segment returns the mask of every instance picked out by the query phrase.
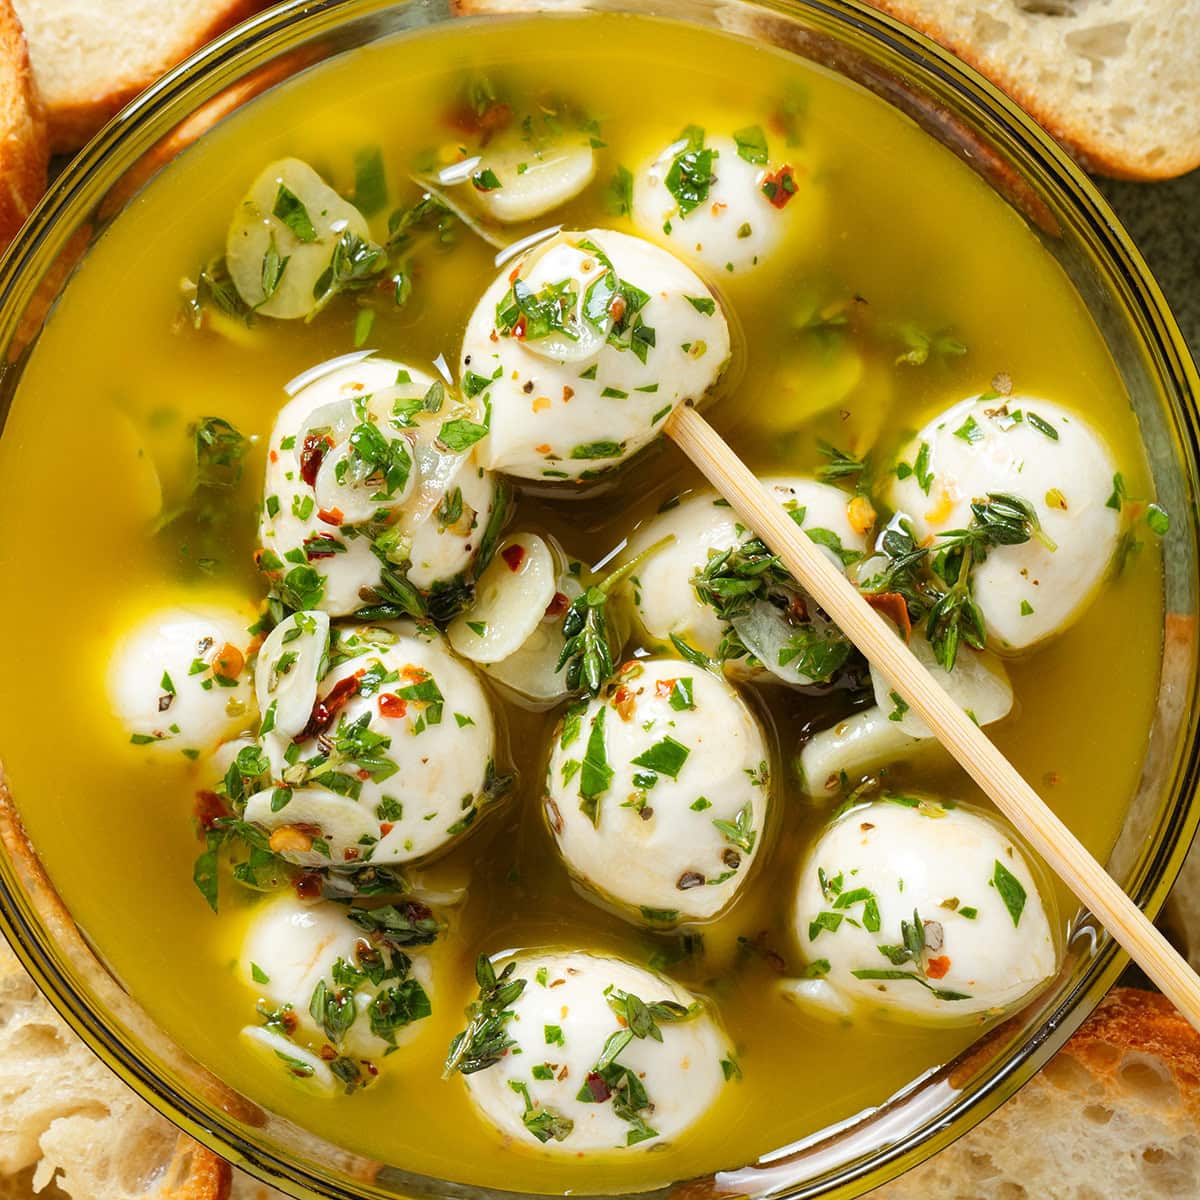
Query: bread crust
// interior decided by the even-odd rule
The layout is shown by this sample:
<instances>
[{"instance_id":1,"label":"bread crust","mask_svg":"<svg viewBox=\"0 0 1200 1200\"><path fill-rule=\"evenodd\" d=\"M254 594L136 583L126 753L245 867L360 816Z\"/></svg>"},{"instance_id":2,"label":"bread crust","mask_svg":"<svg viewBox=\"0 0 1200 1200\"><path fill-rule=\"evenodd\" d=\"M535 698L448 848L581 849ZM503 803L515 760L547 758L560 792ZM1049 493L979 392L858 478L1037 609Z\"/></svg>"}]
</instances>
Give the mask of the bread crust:
<instances>
[{"instance_id":1,"label":"bread crust","mask_svg":"<svg viewBox=\"0 0 1200 1200\"><path fill-rule=\"evenodd\" d=\"M34 81L24 33L10 0L0 0L0 248L8 244L45 191L49 156L45 115Z\"/></svg>"},{"instance_id":2,"label":"bread crust","mask_svg":"<svg viewBox=\"0 0 1200 1200\"><path fill-rule=\"evenodd\" d=\"M50 152L54 154L73 152L84 144L123 107L167 71L236 24L266 7L271 0L225 0L207 20L188 30L187 35L156 61L130 73L122 73L122 64L114 64L103 90L50 89L44 82L47 132ZM2 0L7 7L11 0Z\"/></svg>"},{"instance_id":3,"label":"bread crust","mask_svg":"<svg viewBox=\"0 0 1200 1200\"><path fill-rule=\"evenodd\" d=\"M1148 165L1132 153L1125 153L1098 140L1084 122L1051 107L1018 77L1005 71L1000 63L980 52L968 41L955 35L932 14L922 11L907 0L866 0L873 6L929 37L972 67L1002 90L1032 117L1089 172L1117 179L1149 181L1177 177L1200 166L1200 145L1177 145L1175 155Z\"/></svg>"}]
</instances>

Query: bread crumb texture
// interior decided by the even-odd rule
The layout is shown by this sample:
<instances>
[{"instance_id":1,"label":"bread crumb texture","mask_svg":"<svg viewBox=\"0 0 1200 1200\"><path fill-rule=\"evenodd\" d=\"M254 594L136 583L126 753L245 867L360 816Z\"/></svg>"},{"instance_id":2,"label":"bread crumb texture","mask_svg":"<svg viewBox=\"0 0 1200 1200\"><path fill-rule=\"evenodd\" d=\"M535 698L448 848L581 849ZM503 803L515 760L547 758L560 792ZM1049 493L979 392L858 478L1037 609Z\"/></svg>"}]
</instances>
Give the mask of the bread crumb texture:
<instances>
[{"instance_id":1,"label":"bread crumb texture","mask_svg":"<svg viewBox=\"0 0 1200 1200\"><path fill-rule=\"evenodd\" d=\"M1119 178L1168 178L1200 166L1200 0L869 0L873 5L930 36L981 71L1033 115L1089 169Z\"/></svg>"},{"instance_id":2,"label":"bread crumb texture","mask_svg":"<svg viewBox=\"0 0 1200 1200\"><path fill-rule=\"evenodd\" d=\"M221 1200L230 1193L230 1168L182 1134L125 1086L59 1019L7 947L0 940L0 1200L36 1195L53 1200L63 1197L80 1200ZM251 1190L242 1194L245 1200L268 1200Z\"/></svg>"},{"instance_id":3,"label":"bread crumb texture","mask_svg":"<svg viewBox=\"0 0 1200 1200\"><path fill-rule=\"evenodd\" d=\"M1011 1100L943 1152L870 1195L879 1200L1196 1200L1200 1195L1200 1037L1162 995L1125 987L1114 991L1057 1056Z\"/></svg>"},{"instance_id":4,"label":"bread crumb texture","mask_svg":"<svg viewBox=\"0 0 1200 1200\"><path fill-rule=\"evenodd\" d=\"M268 0L110 0L12 0L25 31L37 86L45 105L51 152L70 152L80 147L116 112L161 75L221 33L266 6Z\"/></svg>"}]
</instances>

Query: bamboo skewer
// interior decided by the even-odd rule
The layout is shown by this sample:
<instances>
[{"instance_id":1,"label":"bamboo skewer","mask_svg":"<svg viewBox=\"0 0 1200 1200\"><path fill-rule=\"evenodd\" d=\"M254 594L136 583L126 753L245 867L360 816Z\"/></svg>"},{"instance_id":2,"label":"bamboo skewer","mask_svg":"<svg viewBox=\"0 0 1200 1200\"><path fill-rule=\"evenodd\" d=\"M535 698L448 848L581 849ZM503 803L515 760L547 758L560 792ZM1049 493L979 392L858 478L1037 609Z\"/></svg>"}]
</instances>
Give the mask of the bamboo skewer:
<instances>
[{"instance_id":1,"label":"bamboo skewer","mask_svg":"<svg viewBox=\"0 0 1200 1200\"><path fill-rule=\"evenodd\" d=\"M948 695L892 628L800 528L706 420L691 407L679 407L664 426L667 433L855 645L884 674L892 686L1028 842L1196 1029L1200 1029L1200 978L974 722Z\"/></svg>"}]
</instances>

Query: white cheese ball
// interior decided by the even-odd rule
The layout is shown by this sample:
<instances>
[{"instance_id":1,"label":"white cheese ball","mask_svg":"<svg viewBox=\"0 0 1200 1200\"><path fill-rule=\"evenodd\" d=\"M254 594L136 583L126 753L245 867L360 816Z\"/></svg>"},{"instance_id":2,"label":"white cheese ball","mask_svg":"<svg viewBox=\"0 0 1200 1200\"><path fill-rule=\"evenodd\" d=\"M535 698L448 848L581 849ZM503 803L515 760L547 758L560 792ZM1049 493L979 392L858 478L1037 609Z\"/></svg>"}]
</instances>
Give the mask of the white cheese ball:
<instances>
[{"instance_id":1,"label":"white cheese ball","mask_svg":"<svg viewBox=\"0 0 1200 1200\"><path fill-rule=\"evenodd\" d=\"M1081 416L1050 401L1028 396L969 398L933 418L900 455L900 474L890 489L893 508L911 517L917 541L971 524L971 502L996 492L1014 495L1032 505L1054 550L1035 538L1021 545L996 547L973 573L974 593L984 617L989 640L999 649L1022 650L1064 629L1083 612L1108 568L1120 535L1120 509L1108 507L1117 468L1106 444Z\"/></svg>"},{"instance_id":2,"label":"white cheese ball","mask_svg":"<svg viewBox=\"0 0 1200 1200\"><path fill-rule=\"evenodd\" d=\"M297 1022L290 1034L297 1044L314 1051L331 1042L327 1032L312 1016L309 1005L322 982L327 995L346 987L353 998L356 1016L333 1049L354 1058L382 1059L394 1045L399 1047L419 1033L421 1021L431 1013L432 969L419 947L409 951L392 951L347 917L347 907L327 901L304 901L289 891L254 908L237 965L238 977L270 1011L290 1005ZM340 985L334 980L334 967L340 960L354 969L394 969L399 975L376 984L367 978ZM386 1006L394 1002L397 1015L395 1022L386 1020ZM374 1005L376 1031L387 1025L389 1037L371 1029Z\"/></svg>"},{"instance_id":3,"label":"white cheese ball","mask_svg":"<svg viewBox=\"0 0 1200 1200\"><path fill-rule=\"evenodd\" d=\"M767 152L772 148L764 133L761 145L752 146L743 139L742 153L734 137L701 135L704 144L698 147L687 131L634 174L633 219L643 236L666 241L673 252L714 272L741 273L769 259L800 213L812 207L812 185L803 164L767 161ZM704 199L694 204L678 197L689 173L700 180Z\"/></svg>"},{"instance_id":4,"label":"white cheese ball","mask_svg":"<svg viewBox=\"0 0 1200 1200\"><path fill-rule=\"evenodd\" d=\"M813 846L802 867L794 907L795 930L801 954L835 991L862 1007L908 1021L955 1023L1000 1013L1016 1004L1053 975L1058 965L1053 898L1043 892L1020 847L999 821L972 810L912 795L885 799L854 807L834 821Z\"/></svg>"},{"instance_id":5,"label":"white cheese ball","mask_svg":"<svg viewBox=\"0 0 1200 1200\"><path fill-rule=\"evenodd\" d=\"M730 1044L714 1017L697 998L661 976L618 959L582 952L528 952L516 957L513 977L526 980L524 991L510 1007L504 1033L516 1043L496 1064L464 1076L468 1091L481 1116L520 1147L573 1156L623 1149L649 1149L681 1136L718 1102L725 1086L724 1062L733 1062ZM609 998L621 1005L622 994L632 994L649 1006L661 1001L697 1010L682 1021L658 1021L661 1042L651 1036L631 1037L614 1062L634 1073L650 1106L641 1112L642 1130L617 1114L603 1079L593 1071L611 1038L624 1027ZM572 1123L542 1143L531 1130L542 1113Z\"/></svg>"},{"instance_id":6,"label":"white cheese ball","mask_svg":"<svg viewBox=\"0 0 1200 1200\"><path fill-rule=\"evenodd\" d=\"M443 440L448 436L458 445L466 421L482 434L477 407L462 404L434 377L393 360L358 355L330 362L300 378L300 387L280 412L270 439L260 531L260 567L293 607L317 609L337 617L396 599L387 579L394 575L400 588L416 588L436 610L439 592L470 576L477 558L499 531L488 528L504 514L495 479L478 465L472 447L455 451ZM386 446L387 464L375 452Z\"/></svg>"},{"instance_id":7,"label":"white cheese ball","mask_svg":"<svg viewBox=\"0 0 1200 1200\"><path fill-rule=\"evenodd\" d=\"M546 816L559 850L572 874L607 901L638 912L649 923L710 919L729 905L746 879L765 836L769 792L768 751L761 727L744 701L724 678L676 658L631 661L597 697L569 709L555 736L548 770Z\"/></svg>"},{"instance_id":8,"label":"white cheese ball","mask_svg":"<svg viewBox=\"0 0 1200 1200\"><path fill-rule=\"evenodd\" d=\"M213 607L176 607L152 614L123 636L113 650L108 675L108 694L114 716L125 726L133 743L162 752L187 753L191 757L209 752L226 739L253 725L254 699L246 663L249 617L232 610Z\"/></svg>"},{"instance_id":9,"label":"white cheese ball","mask_svg":"<svg viewBox=\"0 0 1200 1200\"><path fill-rule=\"evenodd\" d=\"M321 680L312 722L295 734L268 730L262 740L280 783L249 798L244 817L270 833L271 848L299 866L409 863L444 851L464 835L495 794L494 723L486 695L473 671L450 654L441 636L404 622L340 629L331 651L335 664Z\"/></svg>"},{"instance_id":10,"label":"white cheese ball","mask_svg":"<svg viewBox=\"0 0 1200 1200\"><path fill-rule=\"evenodd\" d=\"M754 536L724 499L708 491L689 496L644 524L629 541L628 556L633 557L667 536L675 539L638 568L634 593L636 613L647 636L666 644L674 633L710 657L715 657L728 626L720 620L712 607L701 602L691 581L713 557ZM866 551L865 530L860 521L857 530L851 518L854 498L835 487L806 478L769 478L762 481L807 531L824 529L836 537L845 551L861 555ZM740 664L733 660L729 667L740 671Z\"/></svg>"},{"instance_id":11,"label":"white cheese ball","mask_svg":"<svg viewBox=\"0 0 1200 1200\"><path fill-rule=\"evenodd\" d=\"M461 356L464 390L492 407L491 433L480 449L481 462L490 469L537 480L577 480L614 467L651 442L672 410L686 399L699 401L718 379L730 355L730 330L718 303L698 277L669 253L636 237L600 229L561 234L532 248L499 275L479 301L466 327ZM522 312L519 299L534 315Z\"/></svg>"}]
</instances>

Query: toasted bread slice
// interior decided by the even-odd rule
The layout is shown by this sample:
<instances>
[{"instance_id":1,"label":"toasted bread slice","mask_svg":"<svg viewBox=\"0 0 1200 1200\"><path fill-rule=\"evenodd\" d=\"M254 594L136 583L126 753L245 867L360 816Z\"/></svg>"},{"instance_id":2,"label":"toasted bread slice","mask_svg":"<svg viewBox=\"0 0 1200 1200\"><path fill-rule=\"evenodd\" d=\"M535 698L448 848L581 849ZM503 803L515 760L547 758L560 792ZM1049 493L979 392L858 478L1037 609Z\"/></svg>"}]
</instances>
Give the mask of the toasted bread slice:
<instances>
[{"instance_id":1,"label":"toasted bread slice","mask_svg":"<svg viewBox=\"0 0 1200 1200\"><path fill-rule=\"evenodd\" d=\"M1200 165L1200 0L868 0L872 4L930 36L983 73L1026 109L1088 169L1118 178L1151 179L1175 177Z\"/></svg>"},{"instance_id":2,"label":"toasted bread slice","mask_svg":"<svg viewBox=\"0 0 1200 1200\"><path fill-rule=\"evenodd\" d=\"M125 104L156 79L220 33L266 6L267 0L123 0L14 0L14 6L26 32L36 81L45 105L51 152L58 153L76 150Z\"/></svg>"},{"instance_id":3,"label":"toasted bread slice","mask_svg":"<svg viewBox=\"0 0 1200 1200\"><path fill-rule=\"evenodd\" d=\"M1115 989L1055 1059L1011 1100L946 1150L871 1195L881 1200L1117 1200L1193 1200L1200 1192L1200 1036L1162 995L1137 989Z\"/></svg>"},{"instance_id":4,"label":"toasted bread slice","mask_svg":"<svg viewBox=\"0 0 1200 1200\"><path fill-rule=\"evenodd\" d=\"M34 83L23 30L9 0L0 0L0 248L7 245L45 190L49 155L44 114Z\"/></svg>"}]
</instances>

